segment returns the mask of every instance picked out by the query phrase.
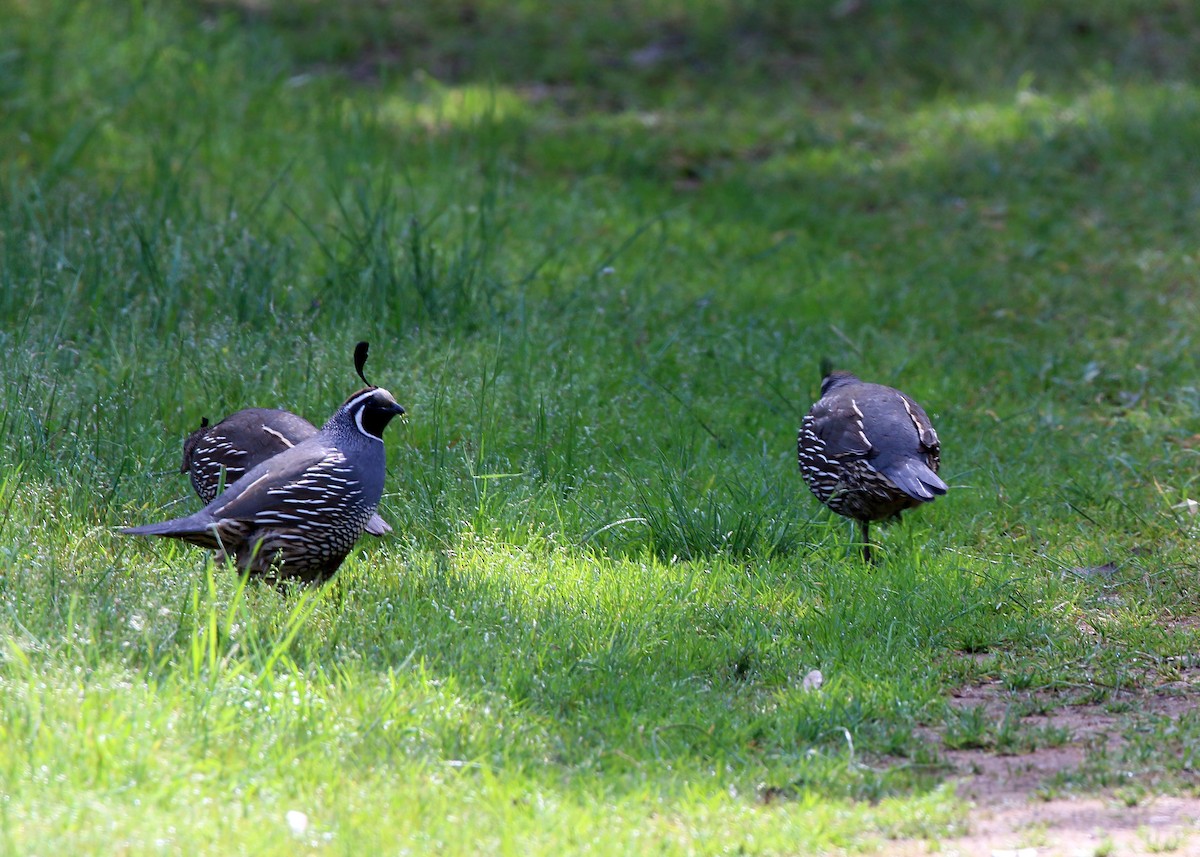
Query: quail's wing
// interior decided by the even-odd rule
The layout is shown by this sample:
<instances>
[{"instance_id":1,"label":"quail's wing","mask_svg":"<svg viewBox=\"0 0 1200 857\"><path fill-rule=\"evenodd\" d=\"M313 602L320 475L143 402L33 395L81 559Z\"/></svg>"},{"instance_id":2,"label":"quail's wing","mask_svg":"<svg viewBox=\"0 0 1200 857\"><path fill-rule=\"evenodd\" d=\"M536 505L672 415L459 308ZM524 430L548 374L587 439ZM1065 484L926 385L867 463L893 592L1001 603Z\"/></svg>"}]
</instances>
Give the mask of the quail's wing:
<instances>
[{"instance_id":1,"label":"quail's wing","mask_svg":"<svg viewBox=\"0 0 1200 857\"><path fill-rule=\"evenodd\" d=\"M301 443L260 463L245 473L206 508L216 519L259 520L266 512L270 518L292 509L316 508L317 502L328 496L328 488L331 479L346 479L346 457L338 450L321 444Z\"/></svg>"},{"instance_id":2,"label":"quail's wing","mask_svg":"<svg viewBox=\"0 0 1200 857\"><path fill-rule=\"evenodd\" d=\"M926 501L946 492L949 486L936 475L939 446L938 438L924 410L908 396L890 388L880 388L884 391L863 401L866 429L874 446L874 452L871 457L871 466L888 477L898 488L917 500Z\"/></svg>"},{"instance_id":3,"label":"quail's wing","mask_svg":"<svg viewBox=\"0 0 1200 857\"><path fill-rule=\"evenodd\" d=\"M809 414L813 417L812 429L825 445L824 454L829 457L844 458L866 458L871 452L873 447L864 430L863 415L852 399L837 398L830 401L818 401Z\"/></svg>"},{"instance_id":4,"label":"quail's wing","mask_svg":"<svg viewBox=\"0 0 1200 857\"><path fill-rule=\"evenodd\" d=\"M935 453L940 452L940 442L937 434L927 414L921 406L904 393L899 393L908 414L917 432L921 445L926 449Z\"/></svg>"},{"instance_id":5,"label":"quail's wing","mask_svg":"<svg viewBox=\"0 0 1200 857\"><path fill-rule=\"evenodd\" d=\"M936 438L928 419L921 407L900 391L885 386L864 384L862 396L850 398L850 404L857 417L857 426L874 450L872 458L880 458L887 461L897 456L915 455L920 451L924 435L931 435L935 443Z\"/></svg>"},{"instance_id":6,"label":"quail's wing","mask_svg":"<svg viewBox=\"0 0 1200 857\"><path fill-rule=\"evenodd\" d=\"M289 447L305 440L316 434L318 430L311 422L289 411L278 409L264 409L265 418L260 422L260 428L267 432L277 432Z\"/></svg>"},{"instance_id":7,"label":"quail's wing","mask_svg":"<svg viewBox=\"0 0 1200 857\"><path fill-rule=\"evenodd\" d=\"M238 440L241 446L251 452L257 462L270 454L276 454L314 436L319 430L305 419L288 411L278 409L248 408L228 416L218 427L228 424L228 429Z\"/></svg>"},{"instance_id":8,"label":"quail's wing","mask_svg":"<svg viewBox=\"0 0 1200 857\"><path fill-rule=\"evenodd\" d=\"M300 443L316 434L317 430L311 423L287 411L256 408L247 408L230 415L210 430L207 447L211 447L210 456L222 460L232 455L246 460L237 462L244 467L251 467Z\"/></svg>"}]
</instances>

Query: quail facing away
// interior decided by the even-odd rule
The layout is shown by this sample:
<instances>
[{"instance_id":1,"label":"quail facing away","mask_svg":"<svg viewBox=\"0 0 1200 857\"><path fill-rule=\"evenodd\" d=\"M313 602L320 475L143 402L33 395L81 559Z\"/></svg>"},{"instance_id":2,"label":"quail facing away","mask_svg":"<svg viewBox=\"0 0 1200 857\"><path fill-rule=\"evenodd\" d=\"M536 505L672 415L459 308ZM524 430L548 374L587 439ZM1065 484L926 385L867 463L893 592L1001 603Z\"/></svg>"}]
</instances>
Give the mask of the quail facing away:
<instances>
[{"instance_id":1,"label":"quail facing away","mask_svg":"<svg viewBox=\"0 0 1200 857\"><path fill-rule=\"evenodd\" d=\"M215 425L209 425L208 419L202 419L201 425L184 440L181 472L189 475L193 487L203 503L212 503L221 485L221 470L225 471L224 484L229 487L248 470L267 459L288 449L316 434L318 429L302 417L282 409L247 408L229 415ZM366 532L376 537L390 533L393 529L376 513L367 523Z\"/></svg>"},{"instance_id":2,"label":"quail facing away","mask_svg":"<svg viewBox=\"0 0 1200 857\"><path fill-rule=\"evenodd\" d=\"M925 411L907 395L891 387L864 382L848 372L834 371L825 376L821 386L821 396L804 418L798 437L798 457L801 474L816 497L834 512L861 523L864 560L870 562L869 522L891 518L947 492L949 486L937 476L940 460L940 441Z\"/></svg>"},{"instance_id":3,"label":"quail facing away","mask_svg":"<svg viewBox=\"0 0 1200 857\"><path fill-rule=\"evenodd\" d=\"M310 583L326 580L336 572L375 512L382 493L385 475L385 453L382 434L393 417L406 413L387 390L369 384L349 397L317 433L251 468L198 513L159 523L123 529L122 533L176 538L232 556L240 570L274 579L293 578ZM361 343L355 356L360 372L366 349Z\"/></svg>"}]
</instances>

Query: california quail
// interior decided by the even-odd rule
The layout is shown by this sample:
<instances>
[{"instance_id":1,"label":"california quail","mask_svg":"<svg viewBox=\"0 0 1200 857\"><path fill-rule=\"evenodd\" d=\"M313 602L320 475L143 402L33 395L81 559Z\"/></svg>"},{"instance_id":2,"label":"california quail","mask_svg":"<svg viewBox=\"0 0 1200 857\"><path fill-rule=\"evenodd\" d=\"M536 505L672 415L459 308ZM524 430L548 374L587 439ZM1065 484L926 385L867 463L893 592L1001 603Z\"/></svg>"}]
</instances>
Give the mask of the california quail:
<instances>
[{"instance_id":1,"label":"california quail","mask_svg":"<svg viewBox=\"0 0 1200 857\"><path fill-rule=\"evenodd\" d=\"M891 387L864 382L848 372L834 371L826 375L821 386L821 397L804 418L798 437L798 457L801 474L815 496L835 513L861 522L864 560L871 561L868 522L891 518L947 492L949 486L937 476L940 460L940 441L925 411L907 395Z\"/></svg>"},{"instance_id":2,"label":"california quail","mask_svg":"<svg viewBox=\"0 0 1200 857\"><path fill-rule=\"evenodd\" d=\"M184 440L181 472L189 475L193 487L203 503L212 503L221 485L221 470L225 471L224 484L229 487L250 468L316 434L317 428L300 416L281 409L247 408L229 415L215 425L209 425L208 419L202 419L201 425ZM390 533L393 529L376 513L367 523L366 532L377 537Z\"/></svg>"},{"instance_id":3,"label":"california quail","mask_svg":"<svg viewBox=\"0 0 1200 857\"><path fill-rule=\"evenodd\" d=\"M387 390L369 385L350 396L317 433L249 469L203 509L193 515L121 530L123 534L174 537L233 557L239 569L274 579L295 578L305 582L321 582L336 572L373 515L382 493L385 475L385 453L381 435L393 417L406 413ZM366 348L361 344L356 358L360 371Z\"/></svg>"}]
</instances>

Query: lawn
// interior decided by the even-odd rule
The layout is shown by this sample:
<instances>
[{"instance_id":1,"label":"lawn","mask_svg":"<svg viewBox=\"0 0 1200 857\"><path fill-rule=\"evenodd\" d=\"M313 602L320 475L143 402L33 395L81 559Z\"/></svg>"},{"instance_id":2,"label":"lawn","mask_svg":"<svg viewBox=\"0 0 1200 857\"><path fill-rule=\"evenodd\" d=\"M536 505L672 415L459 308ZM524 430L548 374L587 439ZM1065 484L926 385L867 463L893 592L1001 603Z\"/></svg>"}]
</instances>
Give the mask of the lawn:
<instances>
[{"instance_id":1,"label":"lawn","mask_svg":"<svg viewBox=\"0 0 1200 857\"><path fill-rule=\"evenodd\" d=\"M1097 795L1127 804L1195 792L1200 719L1192 708L1200 628L1197 588L1200 264L1200 12L1181 2L787 2L550 0L319 4L292 0L122 3L0 0L0 550L0 852L18 854L564 853L797 854L874 851L894 840L943 840L971 830L970 800L954 788L964 750L990 759L1074 748L1074 761L1028 785L1032 798ZM287 407L320 424L358 386L350 355L358 339L372 342L368 374L409 410L387 431L386 539L365 538L329 586L280 590L238 576L187 545L120 537L116 529L198 509L178 459L188 430L244 406ZM937 425L949 494L877 534L879 564L863 563L852 527L817 504L796 470L795 431L818 392L822 360L911 393ZM1107 718L1086 740L1053 717L1087 709Z\"/></svg>"}]
</instances>

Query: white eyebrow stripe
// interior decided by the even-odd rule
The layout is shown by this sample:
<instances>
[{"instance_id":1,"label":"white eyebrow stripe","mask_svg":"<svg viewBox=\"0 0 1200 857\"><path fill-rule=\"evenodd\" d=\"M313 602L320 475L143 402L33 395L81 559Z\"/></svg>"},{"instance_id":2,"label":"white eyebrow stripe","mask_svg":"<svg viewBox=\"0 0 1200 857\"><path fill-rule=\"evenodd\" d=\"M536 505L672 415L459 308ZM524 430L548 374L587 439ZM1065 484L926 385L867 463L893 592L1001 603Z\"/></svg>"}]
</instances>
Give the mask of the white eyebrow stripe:
<instances>
[{"instance_id":1,"label":"white eyebrow stripe","mask_svg":"<svg viewBox=\"0 0 1200 857\"><path fill-rule=\"evenodd\" d=\"M377 388L372 388L363 392L350 400L344 405L344 409L350 410L355 408L356 406L375 395Z\"/></svg>"}]
</instances>

